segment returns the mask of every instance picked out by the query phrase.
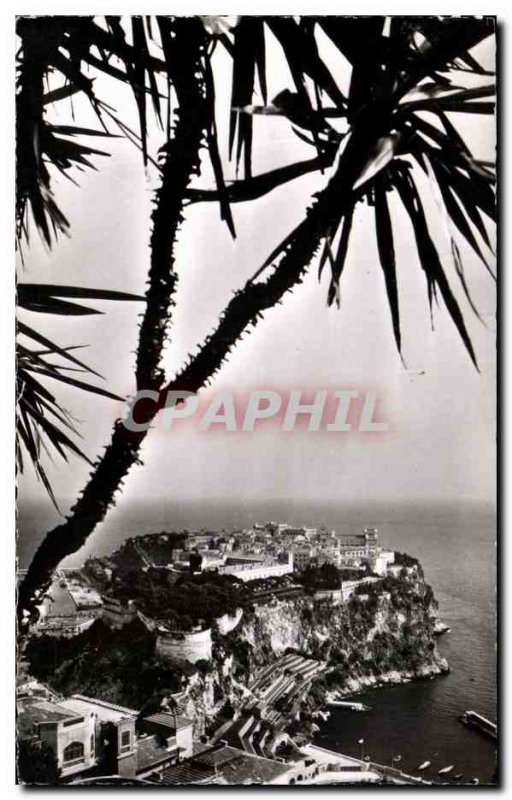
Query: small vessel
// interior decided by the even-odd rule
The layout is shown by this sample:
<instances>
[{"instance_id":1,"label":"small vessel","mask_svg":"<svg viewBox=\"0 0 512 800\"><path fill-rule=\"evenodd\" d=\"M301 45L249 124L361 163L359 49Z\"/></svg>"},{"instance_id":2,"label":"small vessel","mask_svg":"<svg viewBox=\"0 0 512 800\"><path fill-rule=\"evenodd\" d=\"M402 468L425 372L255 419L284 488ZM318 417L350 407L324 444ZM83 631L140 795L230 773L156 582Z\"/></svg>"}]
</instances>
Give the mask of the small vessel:
<instances>
[{"instance_id":1,"label":"small vessel","mask_svg":"<svg viewBox=\"0 0 512 800\"><path fill-rule=\"evenodd\" d=\"M438 771L438 774L446 774L452 771L454 767L454 765L450 765L443 768Z\"/></svg>"},{"instance_id":2,"label":"small vessel","mask_svg":"<svg viewBox=\"0 0 512 800\"><path fill-rule=\"evenodd\" d=\"M431 765L431 761L427 761L429 760L425 761L418 767L418 771L422 771L426 769Z\"/></svg>"},{"instance_id":3,"label":"small vessel","mask_svg":"<svg viewBox=\"0 0 512 800\"><path fill-rule=\"evenodd\" d=\"M470 710L463 713L459 718L462 723L468 727L476 729L485 735L495 740L497 739L497 728L496 723L493 723L482 715Z\"/></svg>"},{"instance_id":4,"label":"small vessel","mask_svg":"<svg viewBox=\"0 0 512 800\"><path fill-rule=\"evenodd\" d=\"M453 781L458 781L462 779L463 775L463 773L456 773L452 778Z\"/></svg>"},{"instance_id":5,"label":"small vessel","mask_svg":"<svg viewBox=\"0 0 512 800\"><path fill-rule=\"evenodd\" d=\"M328 705L333 706L345 707L351 710L358 711L363 711L370 710L370 706L365 705L362 703L352 701L330 700Z\"/></svg>"},{"instance_id":6,"label":"small vessel","mask_svg":"<svg viewBox=\"0 0 512 800\"><path fill-rule=\"evenodd\" d=\"M435 620L433 633L437 636L442 635L450 632L450 627L444 623L439 619Z\"/></svg>"}]
</instances>

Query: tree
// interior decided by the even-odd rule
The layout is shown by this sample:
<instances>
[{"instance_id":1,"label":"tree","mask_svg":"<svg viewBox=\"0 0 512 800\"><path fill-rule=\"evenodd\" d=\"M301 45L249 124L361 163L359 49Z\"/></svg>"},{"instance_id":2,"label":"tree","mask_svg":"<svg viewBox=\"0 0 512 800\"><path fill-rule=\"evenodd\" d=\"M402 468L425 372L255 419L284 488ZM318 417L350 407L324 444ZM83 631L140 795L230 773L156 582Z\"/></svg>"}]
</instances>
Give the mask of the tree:
<instances>
[{"instance_id":1,"label":"tree","mask_svg":"<svg viewBox=\"0 0 512 800\"><path fill-rule=\"evenodd\" d=\"M471 304L457 238L463 237L486 265L491 242L486 219L495 219L494 175L492 165L475 159L449 116L453 113L492 114L494 85L471 51L494 31L492 18L364 17L119 18L111 17L39 17L18 19L20 43L17 88L17 231L19 243L28 239L28 208L47 246L70 227L52 192L51 171L68 172L106 153L81 143L86 135L112 136L112 127L141 148L144 164L156 168L161 182L154 199L147 289L134 373L136 391L157 391L158 402L138 401L135 421L148 424L164 406L167 390L197 392L212 380L244 333L258 326L264 313L298 286L317 255L320 276L329 263L328 305L340 302L340 286L356 207L366 202L372 213L396 346L401 353L401 332L390 197L396 197L412 226L430 305L442 299L475 366L476 358L459 305L437 251L418 184L421 171L437 188L450 229L450 241L456 273ZM171 325L177 279L176 238L190 204L218 202L221 216L234 236L231 203L249 202L309 172L332 170L298 224L227 304L214 330L182 370L169 380L160 366L161 356ZM131 431L117 419L109 443L65 522L46 534L19 589L19 615L23 625L34 615L38 595L46 588L59 561L80 548L111 507L127 473L137 462L146 431ZM36 375L49 376L91 391L109 392L68 377L66 368L86 365L31 327L20 325L19 331L33 346L19 345L20 384L17 457L21 470L24 450L50 492L38 445L46 440L62 456L79 450L69 434L69 418ZM252 168L253 115L286 117L294 133L315 151L310 159L254 176ZM233 62L229 147L243 167L243 176L229 185L225 182L216 128L215 72L212 60L216 48L224 48ZM20 305L27 310L66 314L92 313L71 300L78 298L135 299L88 289L20 284ZM96 96L91 73L106 75L131 88L140 120L140 134L129 129L105 100ZM49 105L79 93L88 98L101 126L101 131L50 122ZM277 40L290 70L294 90L286 89L268 102L266 50L270 33ZM320 53L319 35L326 36L351 67L350 89L344 94ZM150 151L148 98L166 140L155 156ZM204 172L203 148L210 162L217 188L207 189L195 182ZM252 103L258 90L264 105ZM48 357L60 357L59 367Z\"/></svg>"},{"instance_id":2,"label":"tree","mask_svg":"<svg viewBox=\"0 0 512 800\"><path fill-rule=\"evenodd\" d=\"M156 691L144 704L137 717L136 724L137 731L142 731L144 728L144 718L153 714L160 712L169 713L173 714L175 726L177 730L177 722L179 709L169 689Z\"/></svg>"},{"instance_id":3,"label":"tree","mask_svg":"<svg viewBox=\"0 0 512 800\"><path fill-rule=\"evenodd\" d=\"M19 740L17 748L17 770L18 782L27 785L48 785L57 784L59 777L59 771L56 758L53 749L45 742L37 742L26 740Z\"/></svg>"}]
</instances>

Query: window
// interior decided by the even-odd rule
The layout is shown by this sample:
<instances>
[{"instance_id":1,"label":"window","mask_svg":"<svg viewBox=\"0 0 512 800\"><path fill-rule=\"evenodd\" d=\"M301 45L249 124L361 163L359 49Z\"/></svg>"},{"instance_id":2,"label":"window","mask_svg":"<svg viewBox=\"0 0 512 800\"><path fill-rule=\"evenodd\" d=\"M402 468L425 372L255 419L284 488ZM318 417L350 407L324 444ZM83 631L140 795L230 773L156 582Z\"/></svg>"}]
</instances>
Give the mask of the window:
<instances>
[{"instance_id":1,"label":"window","mask_svg":"<svg viewBox=\"0 0 512 800\"><path fill-rule=\"evenodd\" d=\"M122 750L131 748L130 747L131 741L130 735L130 731L123 731L121 735L121 748Z\"/></svg>"},{"instance_id":2,"label":"window","mask_svg":"<svg viewBox=\"0 0 512 800\"><path fill-rule=\"evenodd\" d=\"M91 735L90 740L90 744L91 754L94 754L94 737L95 736Z\"/></svg>"},{"instance_id":3,"label":"window","mask_svg":"<svg viewBox=\"0 0 512 800\"><path fill-rule=\"evenodd\" d=\"M64 749L63 754L63 760L65 764L69 764L71 762L78 762L84 760L84 747L82 743L78 742L72 742Z\"/></svg>"},{"instance_id":4,"label":"window","mask_svg":"<svg viewBox=\"0 0 512 800\"><path fill-rule=\"evenodd\" d=\"M66 727L84 722L84 718L82 717L78 717L80 718L76 718L69 720L63 722L63 727Z\"/></svg>"}]
</instances>

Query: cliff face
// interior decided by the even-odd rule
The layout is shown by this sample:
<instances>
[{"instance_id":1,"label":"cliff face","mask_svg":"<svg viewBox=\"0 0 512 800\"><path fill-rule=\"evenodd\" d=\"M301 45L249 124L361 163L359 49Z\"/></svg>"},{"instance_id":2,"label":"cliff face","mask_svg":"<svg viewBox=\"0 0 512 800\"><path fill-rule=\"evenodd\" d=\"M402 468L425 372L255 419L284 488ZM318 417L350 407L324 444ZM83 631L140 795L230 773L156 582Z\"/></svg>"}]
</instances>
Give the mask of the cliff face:
<instances>
[{"instance_id":1,"label":"cliff face","mask_svg":"<svg viewBox=\"0 0 512 800\"><path fill-rule=\"evenodd\" d=\"M241 646L250 650L250 667L264 665L290 648L338 667L347 680L357 674L378 674L391 669L412 671L421 675L426 667L441 671L447 666L436 650L433 627L436 606L431 589L425 583L419 570L395 578L388 578L372 586L365 586L345 604L335 605L327 599L318 600L310 597L279 601L256 607L251 614L246 615L235 635Z\"/></svg>"},{"instance_id":2,"label":"cliff face","mask_svg":"<svg viewBox=\"0 0 512 800\"><path fill-rule=\"evenodd\" d=\"M201 718L201 727L206 726L226 704L235 709L240 705L248 685L258 669L267 665L290 649L326 663L327 669L312 683L307 706L321 705L328 693L352 693L368 686L436 675L447 670L448 666L437 650L433 631L436 606L431 589L425 583L419 567L396 578L389 578L363 589L346 603L337 606L328 600L305 596L287 600L275 600L246 612L238 626L226 636L218 635L214 641L211 673L191 679L185 690L188 705L187 713Z\"/></svg>"}]
</instances>

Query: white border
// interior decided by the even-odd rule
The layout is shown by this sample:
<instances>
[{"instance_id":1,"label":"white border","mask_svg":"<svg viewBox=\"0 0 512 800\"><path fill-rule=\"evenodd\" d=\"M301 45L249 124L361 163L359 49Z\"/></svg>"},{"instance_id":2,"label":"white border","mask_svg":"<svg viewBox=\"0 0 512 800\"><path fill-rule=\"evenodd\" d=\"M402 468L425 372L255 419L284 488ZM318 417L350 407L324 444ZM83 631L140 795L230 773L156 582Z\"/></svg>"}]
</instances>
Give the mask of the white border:
<instances>
[{"instance_id":1,"label":"white border","mask_svg":"<svg viewBox=\"0 0 512 800\"><path fill-rule=\"evenodd\" d=\"M485 8L485 3L472 1L447 3L440 0L432 0L422 8L404 0L390 0L385 3L369 0L341 1L327 0L318 0L314 2L302 0L262 0L255 2L224 0L220 2L211 2L211 0L152 0L145 2L138 0L111 0L83 2L71 2L64 0L23 0L17 3L6 3L1 10L10 14L158 14L235 14L239 13L260 14L298 14L367 15L371 14L416 15L470 15L497 14L505 20L507 5L503 2L494 3L492 8Z\"/></svg>"}]
</instances>

